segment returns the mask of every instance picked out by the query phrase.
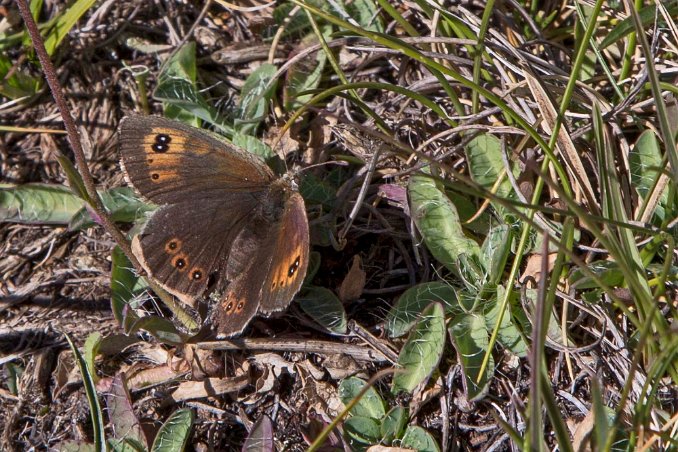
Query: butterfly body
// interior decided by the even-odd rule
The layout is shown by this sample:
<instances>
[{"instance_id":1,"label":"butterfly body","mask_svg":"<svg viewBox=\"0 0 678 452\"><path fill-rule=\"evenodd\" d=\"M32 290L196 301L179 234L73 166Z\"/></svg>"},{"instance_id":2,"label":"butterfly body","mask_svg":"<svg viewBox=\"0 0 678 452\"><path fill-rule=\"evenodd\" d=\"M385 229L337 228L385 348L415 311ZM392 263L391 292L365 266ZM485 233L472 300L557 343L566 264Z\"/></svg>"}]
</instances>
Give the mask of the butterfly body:
<instances>
[{"instance_id":1,"label":"butterfly body","mask_svg":"<svg viewBox=\"0 0 678 452\"><path fill-rule=\"evenodd\" d=\"M194 306L198 300L211 299L210 320L219 337L228 337L240 333L258 312L266 315L286 308L300 288L307 269L309 249L308 226L303 200L289 177L278 178L259 158L210 133L159 117L128 116L121 122L119 135L121 163L128 180L144 198L158 206L139 235L133 239L132 248L144 268L162 287L185 303Z\"/></svg>"}]
</instances>

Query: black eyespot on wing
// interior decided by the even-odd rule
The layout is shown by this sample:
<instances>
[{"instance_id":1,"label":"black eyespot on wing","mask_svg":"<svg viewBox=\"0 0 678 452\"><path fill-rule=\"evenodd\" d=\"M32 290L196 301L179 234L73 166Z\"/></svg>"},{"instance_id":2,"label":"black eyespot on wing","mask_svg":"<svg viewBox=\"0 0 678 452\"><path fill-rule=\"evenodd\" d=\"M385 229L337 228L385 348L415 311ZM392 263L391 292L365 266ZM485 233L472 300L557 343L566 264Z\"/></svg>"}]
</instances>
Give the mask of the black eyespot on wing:
<instances>
[{"instance_id":1,"label":"black eyespot on wing","mask_svg":"<svg viewBox=\"0 0 678 452\"><path fill-rule=\"evenodd\" d=\"M290 266L288 270L288 277L290 277L294 276L300 265L300 256L297 256L295 260Z\"/></svg>"},{"instance_id":2,"label":"black eyespot on wing","mask_svg":"<svg viewBox=\"0 0 678 452\"><path fill-rule=\"evenodd\" d=\"M171 137L166 134L158 134L155 138L155 142L152 146L153 151L157 153L163 153L169 151L169 145L171 141Z\"/></svg>"}]
</instances>

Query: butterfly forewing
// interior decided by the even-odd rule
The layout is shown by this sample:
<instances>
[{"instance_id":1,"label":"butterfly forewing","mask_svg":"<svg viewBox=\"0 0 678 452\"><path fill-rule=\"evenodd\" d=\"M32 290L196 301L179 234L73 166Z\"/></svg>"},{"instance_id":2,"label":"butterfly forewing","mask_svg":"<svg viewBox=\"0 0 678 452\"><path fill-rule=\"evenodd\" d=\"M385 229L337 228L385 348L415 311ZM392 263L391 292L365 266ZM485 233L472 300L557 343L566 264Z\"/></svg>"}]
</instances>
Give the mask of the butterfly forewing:
<instances>
[{"instance_id":1,"label":"butterfly forewing","mask_svg":"<svg viewBox=\"0 0 678 452\"><path fill-rule=\"evenodd\" d=\"M228 143L205 131L200 131L177 122L157 117L130 116L122 120L120 128L120 149L123 166L129 180L142 196L157 204L175 204L192 198L196 202L205 197L217 197L226 200L229 193L255 191L263 189L275 179L273 173L255 156Z\"/></svg>"}]
</instances>

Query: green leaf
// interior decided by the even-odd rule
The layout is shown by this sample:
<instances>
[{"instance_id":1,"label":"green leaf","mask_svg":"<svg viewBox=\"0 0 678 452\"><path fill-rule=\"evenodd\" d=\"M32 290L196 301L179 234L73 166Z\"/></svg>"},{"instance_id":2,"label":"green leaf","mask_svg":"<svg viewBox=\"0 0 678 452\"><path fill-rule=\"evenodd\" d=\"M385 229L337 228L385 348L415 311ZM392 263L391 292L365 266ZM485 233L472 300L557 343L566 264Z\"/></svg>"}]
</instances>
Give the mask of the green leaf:
<instances>
[{"instance_id":1,"label":"green leaf","mask_svg":"<svg viewBox=\"0 0 678 452\"><path fill-rule=\"evenodd\" d=\"M384 32L384 28L381 20L379 8L378 8L373 0L354 0L346 5L347 13L364 29L380 33Z\"/></svg>"},{"instance_id":2,"label":"green leaf","mask_svg":"<svg viewBox=\"0 0 678 452\"><path fill-rule=\"evenodd\" d=\"M378 421L372 418L359 416L353 416L345 421L343 426L345 435L352 450L360 450L366 446L378 444L380 441L380 425Z\"/></svg>"},{"instance_id":3,"label":"green leaf","mask_svg":"<svg viewBox=\"0 0 678 452\"><path fill-rule=\"evenodd\" d=\"M394 439L401 437L409 417L409 412L407 408L399 406L396 406L389 411L383 419L381 423L381 432L382 442L387 445L390 445Z\"/></svg>"},{"instance_id":4,"label":"green leaf","mask_svg":"<svg viewBox=\"0 0 678 452\"><path fill-rule=\"evenodd\" d=\"M85 359L91 372L92 379L96 384L99 380L99 378L95 371L95 359L98 353L98 349L100 342L101 344L102 336L99 332L94 332L89 334L84 345Z\"/></svg>"},{"instance_id":5,"label":"green leaf","mask_svg":"<svg viewBox=\"0 0 678 452\"><path fill-rule=\"evenodd\" d=\"M590 262L587 266L588 271L594 274L610 287L620 287L624 282L624 276L616 262L607 260ZM578 290L591 289L595 289L600 286L595 280L583 272L580 268L576 268L569 277L569 282L572 287Z\"/></svg>"},{"instance_id":6,"label":"green leaf","mask_svg":"<svg viewBox=\"0 0 678 452\"><path fill-rule=\"evenodd\" d=\"M635 30L635 26L633 21L633 17L630 16L619 22L605 37L599 45L599 50L602 50L614 43L622 39L627 35ZM666 22L661 14L657 17L656 12L656 6L652 4L639 9L638 14L642 24L646 27L654 23L655 19L659 19L657 25L660 28L666 27ZM668 11L671 16L675 16L678 11L678 9L675 4L667 2L666 5Z\"/></svg>"},{"instance_id":7,"label":"green leaf","mask_svg":"<svg viewBox=\"0 0 678 452\"><path fill-rule=\"evenodd\" d=\"M5 56L7 55L3 53L0 56L0 80L3 80L0 84L0 95L13 100L33 96L39 91L42 86L42 81L23 72L17 69L11 60ZM0 49L3 47L0 44Z\"/></svg>"},{"instance_id":8,"label":"green leaf","mask_svg":"<svg viewBox=\"0 0 678 452\"><path fill-rule=\"evenodd\" d=\"M200 125L198 119L203 120L222 129L226 133L231 134L232 130L225 126L218 113L203 97L196 85L196 74L195 43L187 43L169 61L158 78L158 84L153 95L155 99L162 101L165 107L165 116L175 119L196 127Z\"/></svg>"},{"instance_id":9,"label":"green leaf","mask_svg":"<svg viewBox=\"0 0 678 452\"><path fill-rule=\"evenodd\" d=\"M433 302L439 302L443 304L446 312L461 312L458 305L457 292L451 285L445 282L427 282L410 288L403 293L389 312L386 319L386 327L390 338L400 337L408 332L425 309Z\"/></svg>"},{"instance_id":10,"label":"green leaf","mask_svg":"<svg viewBox=\"0 0 678 452\"><path fill-rule=\"evenodd\" d=\"M146 284L143 279L138 277L132 265L120 248L116 246L113 251L112 256L111 281L111 307L115 318L118 323L122 325L125 316L123 311L126 305L142 291L146 288Z\"/></svg>"},{"instance_id":11,"label":"green leaf","mask_svg":"<svg viewBox=\"0 0 678 452\"><path fill-rule=\"evenodd\" d=\"M373 387L369 387L362 397L350 411L351 415L375 419L382 419L385 414L385 404L381 397ZM356 377L350 377L341 381L338 390L338 394L341 401L346 405L356 398L367 384L367 383Z\"/></svg>"},{"instance_id":12,"label":"green leaf","mask_svg":"<svg viewBox=\"0 0 678 452\"><path fill-rule=\"evenodd\" d=\"M488 269L488 282L491 284L497 284L502 278L511 249L513 241L511 229L508 225L503 224L491 228L481 248L481 254L484 267Z\"/></svg>"},{"instance_id":13,"label":"green leaf","mask_svg":"<svg viewBox=\"0 0 678 452\"><path fill-rule=\"evenodd\" d=\"M398 363L402 370L394 375L393 379L392 390L394 394L405 391L410 392L429 377L440 361L445 343L445 323L444 312L442 304L435 302L423 311L421 318L411 333L398 358Z\"/></svg>"},{"instance_id":14,"label":"green leaf","mask_svg":"<svg viewBox=\"0 0 678 452\"><path fill-rule=\"evenodd\" d=\"M313 97L313 93L308 93L308 91L316 89L320 84L327 60L327 55L323 50L319 50L313 57L306 58L299 61L288 69L286 79L284 94L284 99L285 109L288 111L294 110L306 104ZM319 38L314 34L308 34L302 40L298 47L303 49L317 43ZM321 27L321 32L326 41L331 35L332 27L328 25Z\"/></svg>"},{"instance_id":15,"label":"green leaf","mask_svg":"<svg viewBox=\"0 0 678 452\"><path fill-rule=\"evenodd\" d=\"M249 135L244 135L237 132L233 134L232 141L233 145L234 145L258 156L267 161L272 158L277 157L273 150L266 144L257 138Z\"/></svg>"},{"instance_id":16,"label":"green leaf","mask_svg":"<svg viewBox=\"0 0 678 452\"><path fill-rule=\"evenodd\" d=\"M476 242L465 235L462 229L456 207L438 186L432 178L424 175L416 175L411 177L408 187L408 193L412 218L421 234L428 249L437 260L450 270L458 274L469 286L474 287L480 282L484 280L483 269L477 267L481 263L480 248Z\"/></svg>"},{"instance_id":17,"label":"green leaf","mask_svg":"<svg viewBox=\"0 0 678 452\"><path fill-rule=\"evenodd\" d=\"M88 401L93 429L94 443L94 449L99 452L105 452L104 433L104 426L102 410L96 393L95 384L90 370L87 363L67 333L63 333L75 357L76 362L81 373L86 394Z\"/></svg>"},{"instance_id":18,"label":"green leaf","mask_svg":"<svg viewBox=\"0 0 678 452\"><path fill-rule=\"evenodd\" d=\"M484 374L478 383L479 373L484 357L489 345L489 340L485 316L478 314L462 314L453 320L449 330L452 341L457 353L458 360L462 368L464 386L467 398L471 401L476 401L482 399L486 393L494 371L494 362L491 356Z\"/></svg>"},{"instance_id":19,"label":"green leaf","mask_svg":"<svg viewBox=\"0 0 678 452\"><path fill-rule=\"evenodd\" d=\"M502 159L501 141L493 135L489 134L481 134L471 140L465 147L465 152L467 156L470 174L473 180L489 191L493 191L498 197L505 198L509 198L514 191L509 180L505 173L505 169ZM502 217L506 214L504 207L496 203L492 203L493 206ZM495 186L500 178L503 179L497 188Z\"/></svg>"},{"instance_id":20,"label":"green leaf","mask_svg":"<svg viewBox=\"0 0 678 452\"><path fill-rule=\"evenodd\" d=\"M237 131L245 135L253 135L266 114L270 103L277 86L277 82L272 82L272 78L277 71L277 67L271 64L266 63L261 65L254 71L249 76L242 87L241 94L236 116L235 127Z\"/></svg>"},{"instance_id":21,"label":"green leaf","mask_svg":"<svg viewBox=\"0 0 678 452\"><path fill-rule=\"evenodd\" d=\"M643 200L646 200L651 190L663 169L661 150L658 140L653 130L645 130L639 137L635 145L628 155L632 184L636 189ZM655 213L660 220L663 220L665 215L665 207L668 200L668 191L664 190L655 209Z\"/></svg>"},{"instance_id":22,"label":"green leaf","mask_svg":"<svg viewBox=\"0 0 678 452\"><path fill-rule=\"evenodd\" d=\"M298 298L299 303L303 311L311 317L316 322L333 333L338 334L345 334L347 330L347 318L346 313L341 302L333 292L328 289L320 287L308 287Z\"/></svg>"},{"instance_id":23,"label":"green leaf","mask_svg":"<svg viewBox=\"0 0 678 452\"><path fill-rule=\"evenodd\" d=\"M497 337L500 344L509 350L515 355L519 357L527 357L528 346L524 338L511 315L511 302L506 307L506 311L499 326ZM490 301L485 310L486 327L489 332L495 326L501 307L499 300L503 300L505 289L501 284L497 289L496 295Z\"/></svg>"},{"instance_id":24,"label":"green leaf","mask_svg":"<svg viewBox=\"0 0 678 452\"><path fill-rule=\"evenodd\" d=\"M73 194L69 188L62 186L35 183L0 188L0 222L9 222L27 224L44 224L63 225L67 224L83 205L83 200Z\"/></svg>"},{"instance_id":25,"label":"green leaf","mask_svg":"<svg viewBox=\"0 0 678 452\"><path fill-rule=\"evenodd\" d=\"M54 24L49 30L45 38L44 45L49 55L52 55L62 41L77 22L94 4L96 0L76 0L64 13L59 16Z\"/></svg>"},{"instance_id":26,"label":"green leaf","mask_svg":"<svg viewBox=\"0 0 678 452\"><path fill-rule=\"evenodd\" d=\"M187 445L194 418L192 410L186 408L182 408L175 411L161 427L155 439L151 448L151 452L182 452Z\"/></svg>"},{"instance_id":27,"label":"green leaf","mask_svg":"<svg viewBox=\"0 0 678 452\"><path fill-rule=\"evenodd\" d=\"M186 343L187 337L177 329L175 325L169 320L161 317L149 315L141 318L134 316L129 316L125 319L130 324L124 325L126 334L131 335L142 329L148 332L162 342L172 345L182 345Z\"/></svg>"},{"instance_id":28,"label":"green leaf","mask_svg":"<svg viewBox=\"0 0 678 452\"><path fill-rule=\"evenodd\" d=\"M104 206L114 222L118 222L131 223L143 217L145 213L149 212L155 209L156 207L141 200L131 187L117 187L106 191L99 193ZM83 206L71 220L69 225L69 229L74 230L81 230L92 226L96 224L92 217L91 210Z\"/></svg>"},{"instance_id":29,"label":"green leaf","mask_svg":"<svg viewBox=\"0 0 678 452\"><path fill-rule=\"evenodd\" d=\"M408 426L408 427L402 439L400 446L402 448L415 450L419 452L440 452L440 448L432 435L422 428L418 426Z\"/></svg>"}]
</instances>

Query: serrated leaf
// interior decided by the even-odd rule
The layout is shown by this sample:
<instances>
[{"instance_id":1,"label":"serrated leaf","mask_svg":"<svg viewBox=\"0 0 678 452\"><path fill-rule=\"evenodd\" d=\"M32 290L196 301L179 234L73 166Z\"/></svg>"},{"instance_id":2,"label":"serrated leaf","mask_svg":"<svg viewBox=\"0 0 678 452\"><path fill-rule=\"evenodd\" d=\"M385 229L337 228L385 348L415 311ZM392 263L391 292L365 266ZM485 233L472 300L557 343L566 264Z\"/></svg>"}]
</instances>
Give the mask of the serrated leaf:
<instances>
[{"instance_id":1,"label":"serrated leaf","mask_svg":"<svg viewBox=\"0 0 678 452\"><path fill-rule=\"evenodd\" d=\"M175 411L161 427L155 439L151 448L151 452L183 452L187 444L193 423L194 415L192 410L184 408Z\"/></svg>"},{"instance_id":2,"label":"serrated leaf","mask_svg":"<svg viewBox=\"0 0 678 452\"><path fill-rule=\"evenodd\" d=\"M268 160L277 156L270 147L259 139L250 135L246 135L236 132L233 136L232 141L233 145L246 150L260 157L264 160Z\"/></svg>"},{"instance_id":3,"label":"serrated leaf","mask_svg":"<svg viewBox=\"0 0 678 452\"><path fill-rule=\"evenodd\" d=\"M80 209L83 205L83 200L73 194L69 188L62 186L36 183L0 188L0 222L9 222L25 224L44 224L63 225L68 224L71 219Z\"/></svg>"},{"instance_id":4,"label":"serrated leaf","mask_svg":"<svg viewBox=\"0 0 678 452\"><path fill-rule=\"evenodd\" d=\"M411 177L408 186L408 193L411 215L427 246L432 255L441 263L450 270L458 274L470 286L484 280L484 269L476 267L481 261L480 248L476 242L464 235L456 208L452 202L436 184L432 178L424 175L416 175Z\"/></svg>"},{"instance_id":5,"label":"serrated leaf","mask_svg":"<svg viewBox=\"0 0 678 452\"><path fill-rule=\"evenodd\" d=\"M328 330L336 334L345 334L347 330L347 318L346 313L341 302L333 292L325 288L319 287L310 287L304 290L298 299L301 308L307 314L316 322Z\"/></svg>"},{"instance_id":6,"label":"serrated leaf","mask_svg":"<svg viewBox=\"0 0 678 452\"><path fill-rule=\"evenodd\" d=\"M381 397L373 387L369 387L362 397L350 411L352 416L358 416L376 419L381 419L385 414L385 404ZM366 382L356 377L350 377L341 381L338 390L338 394L341 401L346 405L356 398L367 384Z\"/></svg>"},{"instance_id":7,"label":"serrated leaf","mask_svg":"<svg viewBox=\"0 0 678 452\"><path fill-rule=\"evenodd\" d=\"M440 448L432 435L422 428L418 426L409 426L403 436L400 446L402 448L415 450L419 452L440 452Z\"/></svg>"},{"instance_id":8,"label":"serrated leaf","mask_svg":"<svg viewBox=\"0 0 678 452\"><path fill-rule=\"evenodd\" d=\"M402 336L408 332L425 309L433 302L438 302L442 303L447 313L455 313L460 312L456 290L446 282L433 282L423 283L410 288L403 293L389 312L386 319L386 327L390 338Z\"/></svg>"},{"instance_id":9,"label":"serrated leaf","mask_svg":"<svg viewBox=\"0 0 678 452\"><path fill-rule=\"evenodd\" d=\"M417 324L410 334L409 338L401 350L397 363L402 371L395 374L393 378L392 389L393 394L405 391L410 392L429 377L441 359L445 341L445 321L442 303L433 302L426 308Z\"/></svg>"},{"instance_id":10,"label":"serrated leaf","mask_svg":"<svg viewBox=\"0 0 678 452\"><path fill-rule=\"evenodd\" d=\"M464 377L464 387L467 398L471 401L476 401L482 399L487 391L489 383L494 373L494 362L491 355L485 372L478 383L479 374L489 343L489 339L485 316L478 314L463 314L455 318L450 326L449 331Z\"/></svg>"}]
</instances>

